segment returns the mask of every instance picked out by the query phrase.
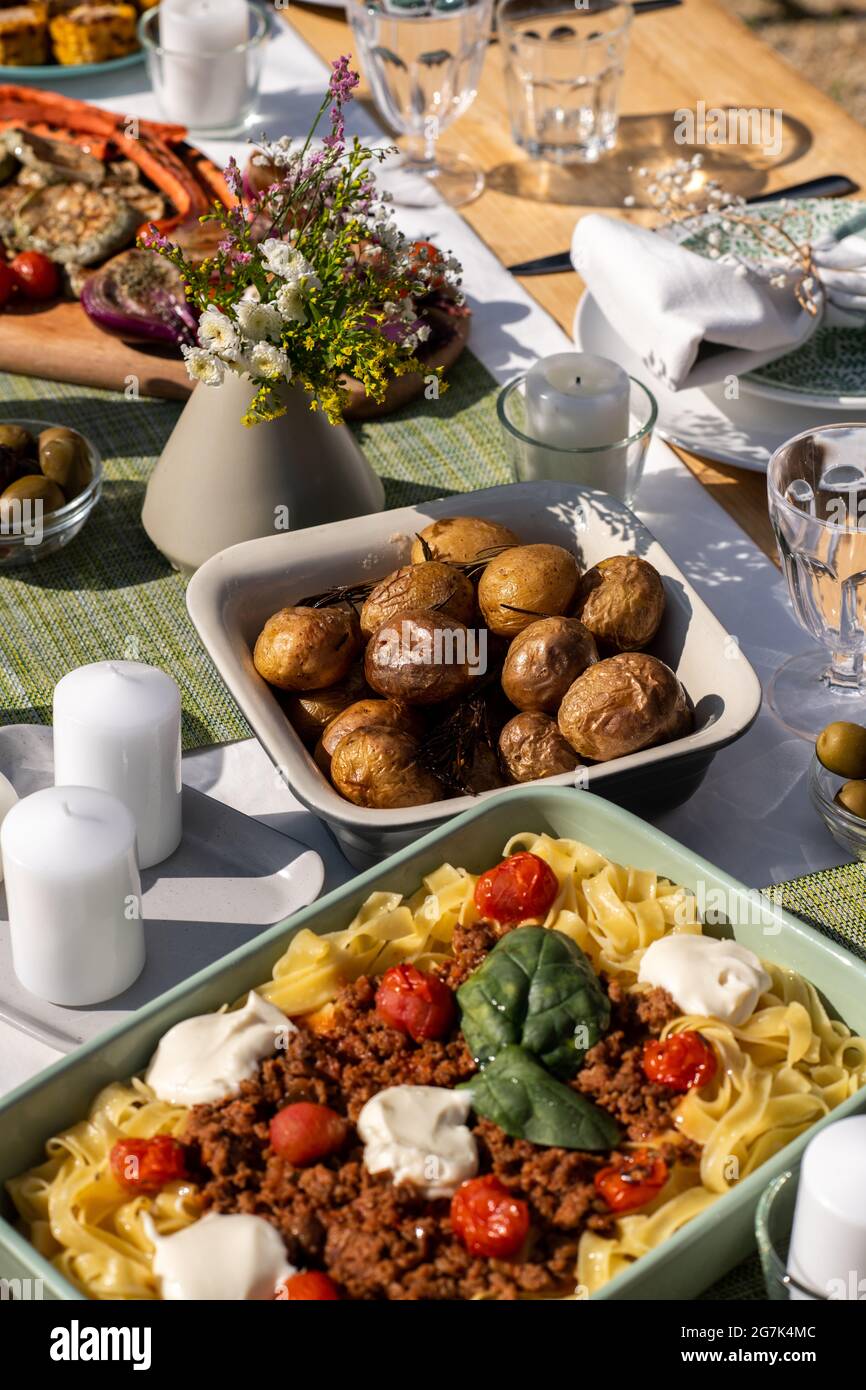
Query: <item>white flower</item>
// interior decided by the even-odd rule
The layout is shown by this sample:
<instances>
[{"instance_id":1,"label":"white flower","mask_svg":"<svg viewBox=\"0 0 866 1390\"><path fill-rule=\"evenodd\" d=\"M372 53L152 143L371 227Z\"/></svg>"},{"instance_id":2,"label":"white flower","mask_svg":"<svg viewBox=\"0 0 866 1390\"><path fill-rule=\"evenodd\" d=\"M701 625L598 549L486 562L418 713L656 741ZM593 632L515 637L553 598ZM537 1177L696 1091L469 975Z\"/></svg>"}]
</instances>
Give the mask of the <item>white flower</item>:
<instances>
[{"instance_id":1,"label":"white flower","mask_svg":"<svg viewBox=\"0 0 866 1390\"><path fill-rule=\"evenodd\" d=\"M284 320L295 321L303 324L307 321L307 317L300 289L295 284L287 283L280 290L276 299L276 309Z\"/></svg>"},{"instance_id":2,"label":"white flower","mask_svg":"<svg viewBox=\"0 0 866 1390\"><path fill-rule=\"evenodd\" d=\"M268 238L261 243L258 249L260 255L268 270L280 277L284 278L289 275L291 266L297 254L288 243L280 239Z\"/></svg>"},{"instance_id":3,"label":"white flower","mask_svg":"<svg viewBox=\"0 0 866 1390\"><path fill-rule=\"evenodd\" d=\"M236 316L245 338L255 343L264 340L278 340L282 330L282 320L280 310L273 304L242 300L236 307Z\"/></svg>"},{"instance_id":4,"label":"white flower","mask_svg":"<svg viewBox=\"0 0 866 1390\"><path fill-rule=\"evenodd\" d=\"M430 337L431 329L428 324L421 324L416 331L416 337L418 341L423 343Z\"/></svg>"},{"instance_id":5,"label":"white flower","mask_svg":"<svg viewBox=\"0 0 866 1390\"><path fill-rule=\"evenodd\" d=\"M261 342L254 346L251 356L251 363L253 370L256 375L272 380L283 378L287 381L291 379L291 369L287 355L283 350L269 343Z\"/></svg>"},{"instance_id":6,"label":"white flower","mask_svg":"<svg viewBox=\"0 0 866 1390\"><path fill-rule=\"evenodd\" d=\"M214 353L224 358L230 359L236 356L239 348L239 341L236 328L229 317L217 308L208 308L201 315L198 328L198 338L201 348L210 353Z\"/></svg>"},{"instance_id":7,"label":"white flower","mask_svg":"<svg viewBox=\"0 0 866 1390\"><path fill-rule=\"evenodd\" d=\"M193 380L211 386L219 385L223 379L225 368L223 362L213 354L201 348L184 345L182 351L189 375Z\"/></svg>"}]
</instances>

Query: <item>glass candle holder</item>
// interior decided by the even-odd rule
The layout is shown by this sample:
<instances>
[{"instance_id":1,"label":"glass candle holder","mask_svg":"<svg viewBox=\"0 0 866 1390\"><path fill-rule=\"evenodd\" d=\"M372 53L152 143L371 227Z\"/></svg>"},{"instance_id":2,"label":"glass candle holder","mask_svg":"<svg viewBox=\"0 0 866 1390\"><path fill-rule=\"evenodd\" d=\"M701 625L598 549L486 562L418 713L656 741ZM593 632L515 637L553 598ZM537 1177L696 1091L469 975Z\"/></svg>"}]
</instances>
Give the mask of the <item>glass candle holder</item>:
<instances>
[{"instance_id":1,"label":"glass candle holder","mask_svg":"<svg viewBox=\"0 0 866 1390\"><path fill-rule=\"evenodd\" d=\"M269 21L263 10L246 0L228 0L221 9L221 0L201 0L200 12L194 4L192 16L180 9L178 27L162 5L144 11L139 22L139 38L146 57L148 74L164 118L187 126L191 133L218 138L242 133L254 116L260 85L265 46L269 33ZM212 8L213 23L207 18Z\"/></svg>"},{"instance_id":2,"label":"glass candle holder","mask_svg":"<svg viewBox=\"0 0 866 1390\"><path fill-rule=\"evenodd\" d=\"M632 503L642 476L646 455L657 418L657 403L650 391L638 380L631 377L629 402L630 432L626 437L606 444L571 448L556 446L534 436L529 425L525 394L526 374L521 374L501 390L497 402L497 412L515 481L551 480L568 482L602 490L628 505Z\"/></svg>"},{"instance_id":3,"label":"glass candle holder","mask_svg":"<svg viewBox=\"0 0 866 1390\"><path fill-rule=\"evenodd\" d=\"M787 1269L788 1253L798 1185L797 1173L786 1171L773 1180L763 1192L756 1211L755 1230L766 1290L769 1299L776 1301L794 1300L829 1301L826 1296L818 1293L801 1284L789 1274Z\"/></svg>"}]
</instances>

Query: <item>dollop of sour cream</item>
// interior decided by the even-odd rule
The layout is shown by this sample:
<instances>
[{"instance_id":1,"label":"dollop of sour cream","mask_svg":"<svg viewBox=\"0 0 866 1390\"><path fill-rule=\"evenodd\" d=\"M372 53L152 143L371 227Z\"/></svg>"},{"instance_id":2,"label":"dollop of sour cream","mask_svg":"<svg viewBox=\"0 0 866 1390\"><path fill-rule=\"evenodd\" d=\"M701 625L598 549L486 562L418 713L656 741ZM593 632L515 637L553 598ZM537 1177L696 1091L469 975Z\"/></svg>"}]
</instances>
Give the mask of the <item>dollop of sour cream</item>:
<instances>
[{"instance_id":1,"label":"dollop of sour cream","mask_svg":"<svg viewBox=\"0 0 866 1390\"><path fill-rule=\"evenodd\" d=\"M218 1301L273 1300L282 1281L297 1271L288 1261L282 1239L276 1229L262 1218L254 1215L209 1213L189 1227L166 1237L159 1237L149 1214L142 1218L147 1235L155 1247L152 1270L160 1280L162 1298L169 1301L190 1300Z\"/></svg>"},{"instance_id":2,"label":"dollop of sour cream","mask_svg":"<svg viewBox=\"0 0 866 1390\"><path fill-rule=\"evenodd\" d=\"M754 1012L761 994L771 987L771 979L754 953L735 941L700 935L674 933L652 943L643 954L638 975L639 981L666 989L683 1013L711 1017L735 1027L743 1024Z\"/></svg>"},{"instance_id":3,"label":"dollop of sour cream","mask_svg":"<svg viewBox=\"0 0 866 1390\"><path fill-rule=\"evenodd\" d=\"M147 1070L146 1081L160 1100L185 1105L211 1102L238 1092L241 1082L254 1074L258 1063L277 1049L280 1033L295 1032L295 1026L280 1010L251 991L243 1008L229 1012L208 1014L182 1021L169 1030L161 1040Z\"/></svg>"},{"instance_id":4,"label":"dollop of sour cream","mask_svg":"<svg viewBox=\"0 0 866 1390\"><path fill-rule=\"evenodd\" d=\"M445 1088L417 1085L399 1085L384 1090L371 1098L363 1107L357 1120L357 1130L365 1145L364 1164L370 1173L392 1172L394 1183L411 1182L428 1200L451 1196L462 1182L476 1174L478 1166L477 1144L466 1123L472 1103L468 1094Z\"/></svg>"}]
</instances>

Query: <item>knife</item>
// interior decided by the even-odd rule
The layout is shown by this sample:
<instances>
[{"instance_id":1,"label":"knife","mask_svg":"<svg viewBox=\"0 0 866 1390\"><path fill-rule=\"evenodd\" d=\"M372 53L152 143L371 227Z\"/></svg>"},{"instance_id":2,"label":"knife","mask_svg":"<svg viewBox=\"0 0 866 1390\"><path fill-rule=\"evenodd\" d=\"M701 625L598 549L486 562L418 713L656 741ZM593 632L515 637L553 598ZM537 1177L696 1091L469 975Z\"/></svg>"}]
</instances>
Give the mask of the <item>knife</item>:
<instances>
[{"instance_id":1,"label":"knife","mask_svg":"<svg viewBox=\"0 0 866 1390\"><path fill-rule=\"evenodd\" d=\"M783 198L823 198L841 196L859 191L859 186L848 177L840 175L827 175L773 191L764 192L746 199L747 203L751 205L777 201ZM573 269L569 252L567 251L509 266L508 270L514 275L525 276L560 273Z\"/></svg>"}]
</instances>

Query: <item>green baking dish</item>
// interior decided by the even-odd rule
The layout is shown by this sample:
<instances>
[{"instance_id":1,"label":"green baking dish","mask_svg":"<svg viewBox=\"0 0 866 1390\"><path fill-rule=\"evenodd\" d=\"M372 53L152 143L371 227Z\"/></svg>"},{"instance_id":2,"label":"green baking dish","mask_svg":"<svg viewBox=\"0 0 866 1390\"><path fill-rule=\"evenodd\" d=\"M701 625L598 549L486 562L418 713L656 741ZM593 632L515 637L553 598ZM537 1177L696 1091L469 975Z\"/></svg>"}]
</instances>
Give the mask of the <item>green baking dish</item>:
<instances>
[{"instance_id":1,"label":"green baking dish","mask_svg":"<svg viewBox=\"0 0 866 1390\"><path fill-rule=\"evenodd\" d=\"M857 1032L866 1034L866 964L780 909L768 905L757 911L754 893L627 811L590 793L563 787L513 789L459 816L261 936L139 1010L136 1016L110 1029L11 1094L0 1105L0 1183L40 1160L46 1137L82 1118L99 1089L111 1081L128 1077L144 1067L162 1034L180 1019L218 1007L266 978L291 934L303 925L321 932L346 925L373 888L413 892L423 875L446 860L478 872L497 860L508 837L521 830L583 840L613 860L656 871L700 894L713 909L725 908L714 934L732 934L759 954L799 971L819 989L832 1010ZM811 1129L657 1249L611 1281L596 1297L607 1299L674 1299L695 1297L753 1249L753 1218L760 1193L771 1178L794 1165L809 1138ZM78 1299L82 1297L13 1227L11 1205L4 1193L0 1235L0 1278L42 1279L45 1298ZM819 1124L866 1108L866 1088Z\"/></svg>"}]
</instances>

